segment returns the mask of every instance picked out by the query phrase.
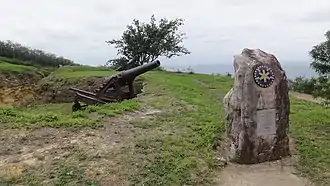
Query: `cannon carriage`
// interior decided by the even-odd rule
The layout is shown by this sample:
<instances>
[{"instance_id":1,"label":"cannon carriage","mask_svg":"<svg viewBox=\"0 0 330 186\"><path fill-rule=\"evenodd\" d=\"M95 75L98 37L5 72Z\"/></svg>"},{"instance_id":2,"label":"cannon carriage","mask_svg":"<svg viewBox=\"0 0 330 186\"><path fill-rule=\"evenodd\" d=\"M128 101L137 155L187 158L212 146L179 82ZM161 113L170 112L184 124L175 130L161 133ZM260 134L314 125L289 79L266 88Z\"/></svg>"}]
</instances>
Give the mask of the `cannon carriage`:
<instances>
[{"instance_id":1,"label":"cannon carriage","mask_svg":"<svg viewBox=\"0 0 330 186\"><path fill-rule=\"evenodd\" d=\"M100 87L92 92L87 91L72 87L69 89L75 91L75 95L74 102L72 109L74 111L78 110L88 105L97 105L104 104L112 102L119 102L127 99L131 99L137 96L134 87L134 82L135 78L142 74L154 69L160 66L161 62L158 60L121 72L115 75L107 77L104 83L100 85Z\"/></svg>"}]
</instances>

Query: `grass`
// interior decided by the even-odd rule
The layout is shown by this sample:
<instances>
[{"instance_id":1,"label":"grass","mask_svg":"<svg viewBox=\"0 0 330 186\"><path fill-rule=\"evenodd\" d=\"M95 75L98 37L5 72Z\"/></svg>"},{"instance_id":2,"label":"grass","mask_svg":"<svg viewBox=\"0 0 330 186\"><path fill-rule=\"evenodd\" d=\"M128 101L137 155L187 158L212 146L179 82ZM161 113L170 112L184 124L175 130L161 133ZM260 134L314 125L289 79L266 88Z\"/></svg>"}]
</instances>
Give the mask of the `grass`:
<instances>
[{"instance_id":1,"label":"grass","mask_svg":"<svg viewBox=\"0 0 330 186\"><path fill-rule=\"evenodd\" d=\"M0 60L0 72L16 72L33 71L37 71L37 68L30 66L21 65L8 63Z\"/></svg>"},{"instance_id":2,"label":"grass","mask_svg":"<svg viewBox=\"0 0 330 186\"><path fill-rule=\"evenodd\" d=\"M117 116L124 112L144 108L157 108L163 112L154 116L154 117L131 121L136 131L142 131L142 135L135 135L134 140L134 147L125 153L125 158L121 162L129 174L125 175L133 185L204 185L211 184L213 173L221 167L214 158L214 147L221 142L221 135L225 130L225 120L223 116L222 99L233 84L233 79L227 76L215 75L190 74L152 71L143 75L147 84L144 96L136 100L125 101L121 103L109 104L101 106L90 106L86 110L74 113L70 111L71 104L52 104L38 106L26 109L14 108L0 108L0 122L3 127L12 128L60 127L73 127L82 126L97 127L102 123L101 118L105 116ZM295 139L299 153L299 163L297 167L303 175L309 177L318 183L330 183L330 114L329 110L319 105L310 102L298 100L291 97L290 134ZM52 73L56 76L65 79L99 76L106 76L117 73L106 68L95 68L83 67L63 67ZM67 162L60 165L55 174L55 183L62 184L82 184L78 181L84 180L82 167ZM89 183L98 185L90 180L85 180L83 185ZM72 173L71 177L67 172Z\"/></svg>"},{"instance_id":3,"label":"grass","mask_svg":"<svg viewBox=\"0 0 330 186\"><path fill-rule=\"evenodd\" d=\"M25 65L25 62L23 61L1 57L0 58L0 73L27 73L31 74L40 75L44 77L48 75L52 72L56 70L56 68L52 67L37 67L30 65Z\"/></svg>"},{"instance_id":4,"label":"grass","mask_svg":"<svg viewBox=\"0 0 330 186\"><path fill-rule=\"evenodd\" d=\"M40 67L38 68L34 66L30 65L24 65L24 61L19 60L0 57L0 72L41 72L48 75L49 73L53 72L53 75L58 76L64 78L70 78L91 77L100 77L112 75L119 72L117 72L111 69L104 67L100 67L78 66L64 66L58 69L59 68L51 67Z\"/></svg>"},{"instance_id":5,"label":"grass","mask_svg":"<svg viewBox=\"0 0 330 186\"><path fill-rule=\"evenodd\" d=\"M326 185L326 183L330 183L330 114L330 110L325 108L318 104L293 98L291 98L291 111L290 115L291 121L291 133L296 142L299 153L299 163L298 168L304 176L306 176L318 183Z\"/></svg>"},{"instance_id":6,"label":"grass","mask_svg":"<svg viewBox=\"0 0 330 186\"><path fill-rule=\"evenodd\" d=\"M84 177L84 172L86 169L86 165L83 158L84 154L77 150L75 152L71 153L66 159L62 159L58 160L52 164L46 169L39 170L33 169L27 169L24 173L22 177L16 178L18 177L13 177L9 179L4 180L0 180L0 186L20 185L22 184L32 186L42 186L46 185L53 186L71 185L73 186L77 185L86 186L99 186L100 184L96 181L94 181L88 178Z\"/></svg>"},{"instance_id":7,"label":"grass","mask_svg":"<svg viewBox=\"0 0 330 186\"><path fill-rule=\"evenodd\" d=\"M33 66L33 62L31 61L24 61L14 58L9 58L0 56L0 61L16 65L31 66Z\"/></svg>"},{"instance_id":8,"label":"grass","mask_svg":"<svg viewBox=\"0 0 330 186\"><path fill-rule=\"evenodd\" d=\"M109 76L117 73L119 73L111 69L104 67L97 67L79 66L64 66L53 73L53 75L64 78L71 78L90 77L98 77Z\"/></svg>"},{"instance_id":9,"label":"grass","mask_svg":"<svg viewBox=\"0 0 330 186\"><path fill-rule=\"evenodd\" d=\"M181 111L175 110L157 118L147 122L135 124L136 127L141 127L148 126L148 131L152 126L154 131L168 131L158 136L151 135L138 138L136 146L141 154L147 154L154 153L149 159L146 155L144 162L150 162L139 166L136 174L131 176L131 180L134 185L182 185L186 184L191 185L211 183L209 179L213 168L217 168L217 164L213 158L213 145L219 138L225 127L224 121L222 117L222 107L219 103L221 95L219 97L218 91L225 92L229 90L230 86L230 78L220 76L190 75L185 74L175 75L173 73L159 72L155 72L147 74L148 83L150 88L149 93L156 92L171 97L172 102L168 99L158 100L156 106L161 109L175 107L183 107ZM218 90L213 92L206 84ZM194 109L186 109L183 108L192 108Z\"/></svg>"},{"instance_id":10,"label":"grass","mask_svg":"<svg viewBox=\"0 0 330 186\"><path fill-rule=\"evenodd\" d=\"M100 126L100 120L103 116L107 116L112 117L123 113L126 111L130 111L135 110L139 108L139 103L135 100L129 100L121 103L107 104L99 106L89 106L86 110L75 112L71 112L71 104L52 104L36 106L31 108L26 109L22 108L16 108L12 107L0 108L0 122L2 127L7 128L14 128L18 129L25 128L54 127L56 128L61 127L81 127L85 126L94 127L94 128ZM96 117L93 113L99 114Z\"/></svg>"},{"instance_id":11,"label":"grass","mask_svg":"<svg viewBox=\"0 0 330 186\"><path fill-rule=\"evenodd\" d=\"M177 74L162 72L148 74L150 87L149 92L168 96L175 99L169 102L170 99L159 100L153 105L159 108L189 105L194 105L196 109L192 110L174 111L147 122L135 124L138 127L149 129L153 127L157 131L172 131L157 137L152 135L139 138L136 145L141 154L146 154L155 153L144 161L149 163L139 166L136 174L131 176L133 183L137 185L182 185L186 184L191 185L202 185L211 183L210 179L214 168L217 168L217 162L213 160L212 148L220 139L221 134L225 129L225 125L222 110L222 98L232 85L232 79L224 76L216 76L193 74ZM295 139L299 153L299 163L297 166L303 175L308 177L317 183L325 184L330 182L330 114L329 110L317 104L292 98L291 101L291 136Z\"/></svg>"}]
</instances>

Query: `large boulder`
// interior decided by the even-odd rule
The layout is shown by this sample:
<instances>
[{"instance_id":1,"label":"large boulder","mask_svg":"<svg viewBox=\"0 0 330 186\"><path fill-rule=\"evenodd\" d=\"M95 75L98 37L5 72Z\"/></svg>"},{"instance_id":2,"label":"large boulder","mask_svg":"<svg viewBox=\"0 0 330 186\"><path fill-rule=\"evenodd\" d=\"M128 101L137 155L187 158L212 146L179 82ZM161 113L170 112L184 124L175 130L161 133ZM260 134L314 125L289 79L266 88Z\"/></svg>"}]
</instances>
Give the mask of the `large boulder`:
<instances>
[{"instance_id":1,"label":"large boulder","mask_svg":"<svg viewBox=\"0 0 330 186\"><path fill-rule=\"evenodd\" d=\"M286 75L280 64L274 55L265 52L259 49L244 49L240 55L234 56L235 79L233 88L228 92L223 101L227 123L227 135L229 138L230 146L229 160L234 162L247 164L260 163L267 161L277 160L289 155L289 140L288 136L289 120L289 113L290 103L288 91L288 83Z\"/></svg>"}]
</instances>

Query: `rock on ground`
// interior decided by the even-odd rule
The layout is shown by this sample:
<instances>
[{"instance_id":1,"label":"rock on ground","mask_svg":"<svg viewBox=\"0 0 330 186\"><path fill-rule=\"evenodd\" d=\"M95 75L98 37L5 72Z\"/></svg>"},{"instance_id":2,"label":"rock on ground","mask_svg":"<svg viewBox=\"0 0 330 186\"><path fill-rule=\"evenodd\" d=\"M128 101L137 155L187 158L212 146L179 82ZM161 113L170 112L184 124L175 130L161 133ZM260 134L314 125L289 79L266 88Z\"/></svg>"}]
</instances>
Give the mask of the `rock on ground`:
<instances>
[{"instance_id":1,"label":"rock on ground","mask_svg":"<svg viewBox=\"0 0 330 186\"><path fill-rule=\"evenodd\" d=\"M259 49L244 49L241 54L234 57L235 79L234 86L223 99L227 121L227 135L230 141L229 148L230 152L228 158L232 161L240 163L251 164L280 159L285 156L289 155L289 139L287 134L289 125L289 112L290 104L288 90L288 82L284 71L275 56L267 53Z\"/></svg>"}]
</instances>

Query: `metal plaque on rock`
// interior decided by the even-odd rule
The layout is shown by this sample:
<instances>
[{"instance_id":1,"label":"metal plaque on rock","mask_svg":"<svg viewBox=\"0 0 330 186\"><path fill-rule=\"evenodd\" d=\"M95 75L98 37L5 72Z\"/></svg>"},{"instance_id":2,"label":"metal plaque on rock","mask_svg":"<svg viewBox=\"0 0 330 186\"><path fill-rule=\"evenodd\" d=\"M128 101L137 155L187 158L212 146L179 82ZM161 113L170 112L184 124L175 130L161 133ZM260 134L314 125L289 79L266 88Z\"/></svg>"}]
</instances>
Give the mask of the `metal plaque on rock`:
<instances>
[{"instance_id":1,"label":"metal plaque on rock","mask_svg":"<svg viewBox=\"0 0 330 186\"><path fill-rule=\"evenodd\" d=\"M264 110L258 110L257 113L257 135L260 136L268 135L272 135L276 134L276 109L266 109Z\"/></svg>"}]
</instances>

